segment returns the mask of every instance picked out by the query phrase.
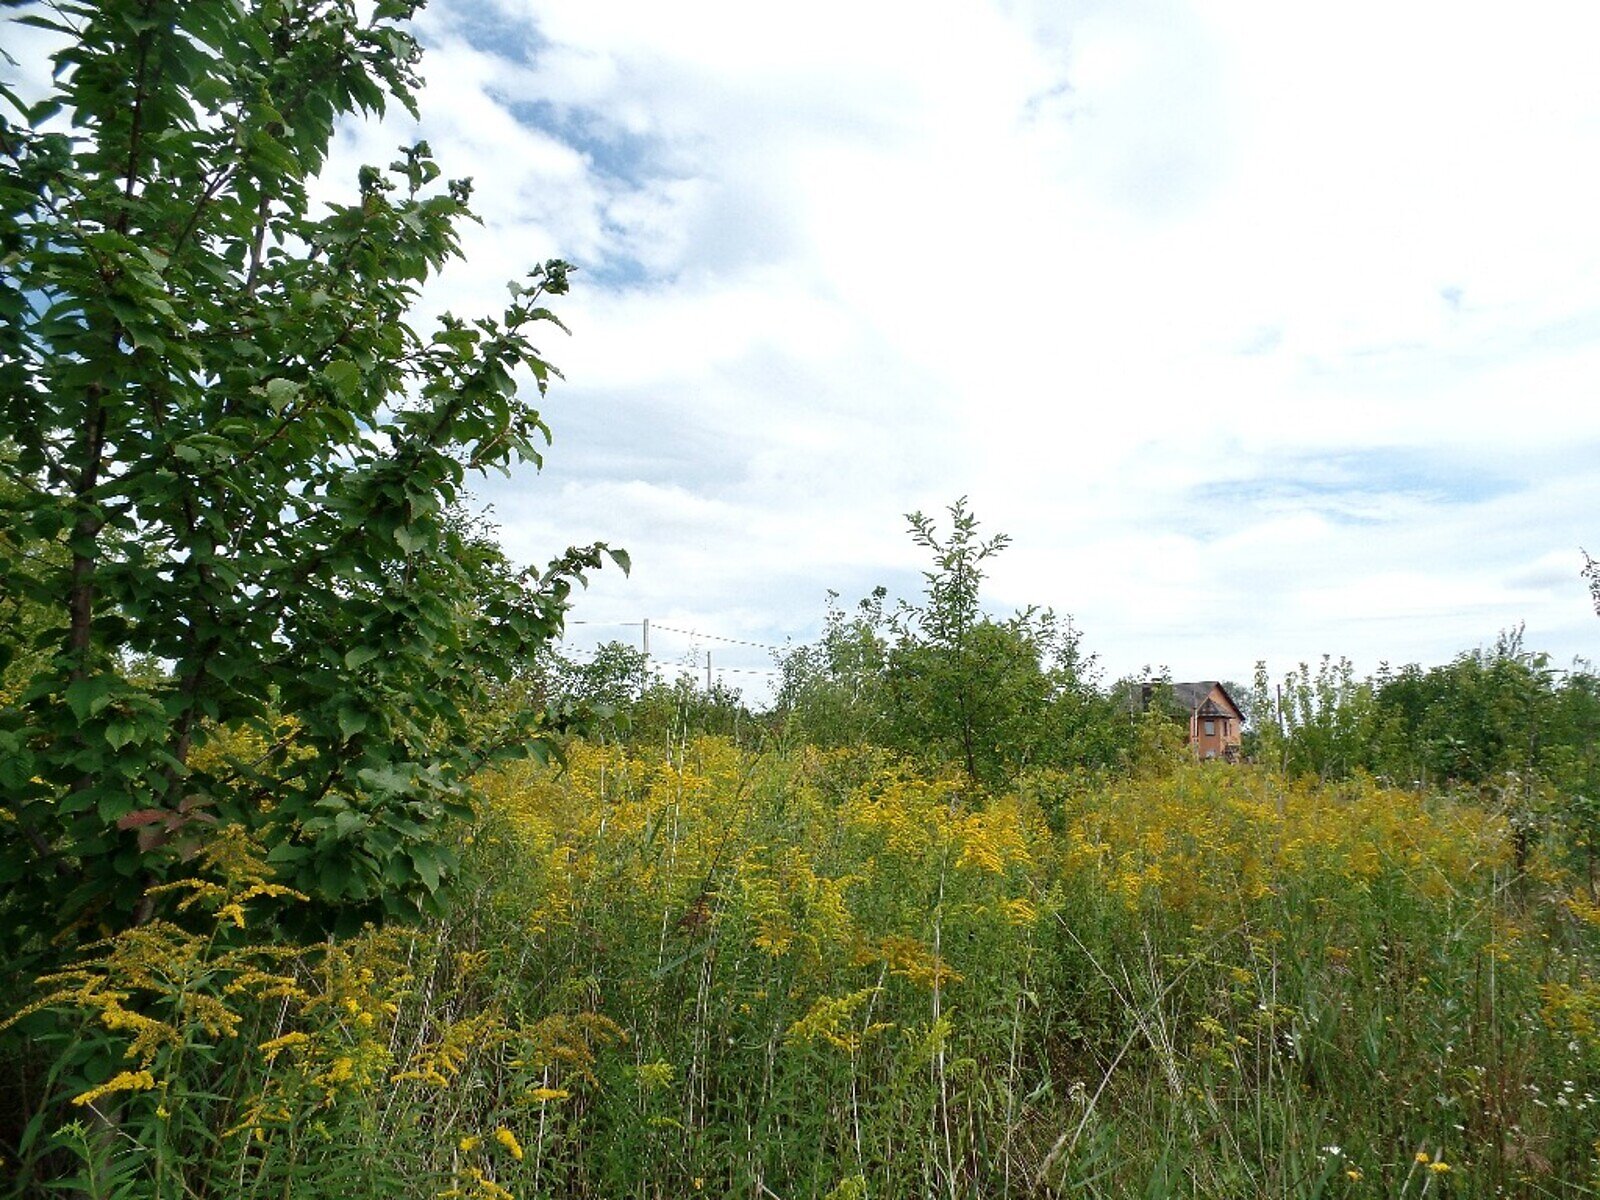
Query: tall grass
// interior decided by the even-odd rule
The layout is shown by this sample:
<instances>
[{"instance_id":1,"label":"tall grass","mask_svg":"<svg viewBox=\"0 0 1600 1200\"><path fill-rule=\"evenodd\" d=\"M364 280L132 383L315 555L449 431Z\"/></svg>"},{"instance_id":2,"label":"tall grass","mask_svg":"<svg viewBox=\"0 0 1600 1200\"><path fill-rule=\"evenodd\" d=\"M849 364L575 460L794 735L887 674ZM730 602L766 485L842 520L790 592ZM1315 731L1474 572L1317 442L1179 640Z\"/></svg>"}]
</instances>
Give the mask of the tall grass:
<instances>
[{"instance_id":1,"label":"tall grass","mask_svg":"<svg viewBox=\"0 0 1600 1200\"><path fill-rule=\"evenodd\" d=\"M66 1130L39 1124L27 1153L49 1146L84 1194L535 1197L1593 1196L1600 1125L1600 915L1546 846L1517 874L1509 825L1482 803L1353 783L1324 789L1251 768L1189 766L1113 783L1038 774L1005 796L977 796L955 777L921 774L872 751L762 755L704 739L658 755L579 745L562 773L528 765L490 777L456 916L427 929L287 952L188 942L186 971L139 978L116 944L21 1025L70 1039L34 1099L54 1097L83 1118ZM171 1031L141 1048L93 997L122 992L118 1005ZM208 902L222 926L248 916L251 874L241 871ZM75 1107L119 1071L150 1072ZM200 1003L204 994L237 1018L231 1032Z\"/></svg>"}]
</instances>

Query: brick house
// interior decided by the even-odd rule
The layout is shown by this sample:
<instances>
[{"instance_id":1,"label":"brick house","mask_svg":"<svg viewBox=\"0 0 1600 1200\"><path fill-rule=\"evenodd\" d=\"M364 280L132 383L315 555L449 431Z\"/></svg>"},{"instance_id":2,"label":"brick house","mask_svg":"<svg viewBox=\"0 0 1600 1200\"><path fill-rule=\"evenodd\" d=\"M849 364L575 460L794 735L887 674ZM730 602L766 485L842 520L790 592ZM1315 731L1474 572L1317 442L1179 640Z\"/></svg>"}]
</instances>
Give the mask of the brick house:
<instances>
[{"instance_id":1,"label":"brick house","mask_svg":"<svg viewBox=\"0 0 1600 1200\"><path fill-rule=\"evenodd\" d=\"M1216 680L1172 684L1173 697L1189 712L1189 744L1199 759L1220 758L1233 762L1239 757L1242 735L1243 713L1222 684Z\"/></svg>"},{"instance_id":2,"label":"brick house","mask_svg":"<svg viewBox=\"0 0 1600 1200\"><path fill-rule=\"evenodd\" d=\"M1188 723L1188 743L1197 758L1238 761L1242 737L1243 713L1226 689L1218 680L1167 684L1179 713L1186 714ZM1147 707L1154 688L1147 683L1143 689L1143 702Z\"/></svg>"}]
</instances>

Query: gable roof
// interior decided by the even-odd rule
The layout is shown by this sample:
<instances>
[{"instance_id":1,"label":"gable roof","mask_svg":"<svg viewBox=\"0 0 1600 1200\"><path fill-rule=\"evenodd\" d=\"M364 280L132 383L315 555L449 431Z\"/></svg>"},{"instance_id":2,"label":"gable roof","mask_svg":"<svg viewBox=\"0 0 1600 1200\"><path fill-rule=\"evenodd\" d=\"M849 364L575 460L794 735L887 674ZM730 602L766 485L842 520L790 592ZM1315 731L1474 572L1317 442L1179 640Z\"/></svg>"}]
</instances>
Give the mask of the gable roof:
<instances>
[{"instance_id":1,"label":"gable roof","mask_svg":"<svg viewBox=\"0 0 1600 1200\"><path fill-rule=\"evenodd\" d=\"M1203 716L1233 716L1243 721L1242 709L1219 681L1213 680L1173 683L1169 685L1176 700L1191 712L1198 712ZM1227 713L1209 700L1214 690L1220 693L1232 711Z\"/></svg>"}]
</instances>

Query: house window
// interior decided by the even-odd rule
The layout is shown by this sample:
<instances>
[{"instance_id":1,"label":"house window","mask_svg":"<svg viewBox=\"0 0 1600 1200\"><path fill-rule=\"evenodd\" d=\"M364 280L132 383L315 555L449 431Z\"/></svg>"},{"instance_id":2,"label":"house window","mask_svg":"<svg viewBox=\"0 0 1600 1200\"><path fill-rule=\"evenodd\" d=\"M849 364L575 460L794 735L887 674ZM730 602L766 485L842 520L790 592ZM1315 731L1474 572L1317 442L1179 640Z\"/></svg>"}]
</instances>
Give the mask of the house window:
<instances>
[{"instance_id":1,"label":"house window","mask_svg":"<svg viewBox=\"0 0 1600 1200\"><path fill-rule=\"evenodd\" d=\"M1207 719L1204 723L1204 731L1206 735L1215 735L1216 731L1216 721L1213 719Z\"/></svg>"}]
</instances>

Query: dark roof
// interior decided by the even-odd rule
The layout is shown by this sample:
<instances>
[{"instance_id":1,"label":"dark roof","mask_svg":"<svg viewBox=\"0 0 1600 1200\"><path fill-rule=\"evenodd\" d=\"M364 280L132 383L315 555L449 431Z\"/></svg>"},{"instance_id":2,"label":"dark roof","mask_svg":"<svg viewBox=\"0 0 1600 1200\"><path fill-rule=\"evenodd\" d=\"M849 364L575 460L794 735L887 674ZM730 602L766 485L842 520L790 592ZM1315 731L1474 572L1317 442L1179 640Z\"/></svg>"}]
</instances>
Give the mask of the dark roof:
<instances>
[{"instance_id":1,"label":"dark roof","mask_svg":"<svg viewBox=\"0 0 1600 1200\"><path fill-rule=\"evenodd\" d=\"M1214 689L1219 691L1233 711L1233 715L1243 717L1242 709L1219 681L1211 680L1175 683L1169 685L1176 700L1190 711L1202 711L1202 715L1229 715L1218 710L1214 712L1204 712L1202 708Z\"/></svg>"},{"instance_id":2,"label":"dark roof","mask_svg":"<svg viewBox=\"0 0 1600 1200\"><path fill-rule=\"evenodd\" d=\"M1178 711L1208 716L1237 717L1243 724L1246 720L1243 711L1224 685L1217 681L1201 681L1159 684L1153 681L1137 684L1130 681L1125 694L1129 711L1138 712L1147 708L1158 687L1163 687L1169 692ZM1225 710L1209 699L1213 689L1219 690L1232 711Z\"/></svg>"}]
</instances>

